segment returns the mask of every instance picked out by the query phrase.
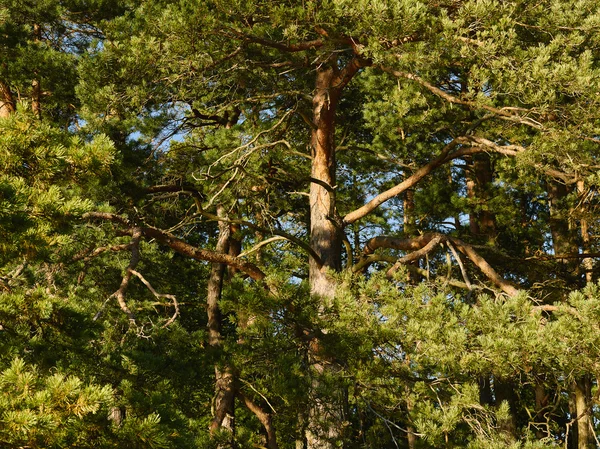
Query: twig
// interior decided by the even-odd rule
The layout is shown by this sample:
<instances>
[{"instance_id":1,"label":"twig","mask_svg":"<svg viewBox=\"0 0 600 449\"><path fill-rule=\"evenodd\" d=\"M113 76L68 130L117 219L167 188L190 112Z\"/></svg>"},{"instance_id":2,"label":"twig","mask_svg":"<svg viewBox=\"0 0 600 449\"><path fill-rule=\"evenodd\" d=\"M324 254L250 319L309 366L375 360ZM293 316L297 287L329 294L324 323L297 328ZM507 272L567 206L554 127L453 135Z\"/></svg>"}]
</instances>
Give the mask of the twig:
<instances>
[{"instance_id":1,"label":"twig","mask_svg":"<svg viewBox=\"0 0 600 449\"><path fill-rule=\"evenodd\" d=\"M450 241L446 242L456 261L460 268L463 278L468 289L471 290L473 289L466 270L460 256L459 255Z\"/></svg>"}]
</instances>

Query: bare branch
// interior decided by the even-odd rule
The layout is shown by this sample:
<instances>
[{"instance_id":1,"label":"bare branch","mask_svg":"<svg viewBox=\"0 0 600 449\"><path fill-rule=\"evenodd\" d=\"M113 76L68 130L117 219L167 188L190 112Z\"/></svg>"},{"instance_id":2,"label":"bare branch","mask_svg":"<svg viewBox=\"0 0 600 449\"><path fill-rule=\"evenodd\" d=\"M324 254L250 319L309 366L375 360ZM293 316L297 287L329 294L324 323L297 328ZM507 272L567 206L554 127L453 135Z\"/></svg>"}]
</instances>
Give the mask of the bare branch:
<instances>
[{"instance_id":1,"label":"bare branch","mask_svg":"<svg viewBox=\"0 0 600 449\"><path fill-rule=\"evenodd\" d=\"M175 310L173 316L161 327L165 328L172 324L175 320L179 314L179 305L177 301L175 296L171 294L162 294L158 293L146 279L138 272L134 270L130 270L132 274L139 278L144 285L152 292L155 297L159 299L161 298L165 298L169 299L173 302L173 306Z\"/></svg>"},{"instance_id":2,"label":"bare branch","mask_svg":"<svg viewBox=\"0 0 600 449\"><path fill-rule=\"evenodd\" d=\"M74 256L72 260L75 261L83 260L85 263L96 257L104 252L108 251L112 251L114 252L128 250L132 248L132 242L129 243L109 246L99 247L95 249L90 253L86 252L81 253Z\"/></svg>"},{"instance_id":3,"label":"bare branch","mask_svg":"<svg viewBox=\"0 0 600 449\"><path fill-rule=\"evenodd\" d=\"M255 265L233 256L195 247L168 233L153 227L144 227L142 230L144 236L155 239L159 242L168 246L173 250L183 255L190 257L194 259L216 263L222 263L232 267L246 274L256 281L261 281L265 279L266 275Z\"/></svg>"},{"instance_id":4,"label":"bare branch","mask_svg":"<svg viewBox=\"0 0 600 449\"><path fill-rule=\"evenodd\" d=\"M454 257L458 264L461 271L461 273L465 282L465 284L469 290L472 290L472 285L469 279L468 275L461 258L450 241L447 241L447 244Z\"/></svg>"},{"instance_id":5,"label":"bare branch","mask_svg":"<svg viewBox=\"0 0 600 449\"><path fill-rule=\"evenodd\" d=\"M175 251L183 255L199 260L217 263L222 263L235 268L245 273L253 279L257 281L261 281L265 279L266 275L255 265L233 256L195 247L189 244L167 232L158 229L153 227L144 227L129 229L128 232L134 234L137 229L141 230L141 235L147 238L154 239ZM130 225L128 220L116 214L92 212L84 215L85 218L94 218L107 220L122 224ZM134 269L135 265L130 268Z\"/></svg>"},{"instance_id":6,"label":"bare branch","mask_svg":"<svg viewBox=\"0 0 600 449\"><path fill-rule=\"evenodd\" d=\"M125 298L125 293L127 289L133 272L137 266L140 258L139 249L139 245L142 234L141 228L135 228L132 230L131 251L131 256L129 264L124 273L119 289L112 295L116 298L121 309L128 317L131 322L135 323L135 317L127 305Z\"/></svg>"}]
</instances>

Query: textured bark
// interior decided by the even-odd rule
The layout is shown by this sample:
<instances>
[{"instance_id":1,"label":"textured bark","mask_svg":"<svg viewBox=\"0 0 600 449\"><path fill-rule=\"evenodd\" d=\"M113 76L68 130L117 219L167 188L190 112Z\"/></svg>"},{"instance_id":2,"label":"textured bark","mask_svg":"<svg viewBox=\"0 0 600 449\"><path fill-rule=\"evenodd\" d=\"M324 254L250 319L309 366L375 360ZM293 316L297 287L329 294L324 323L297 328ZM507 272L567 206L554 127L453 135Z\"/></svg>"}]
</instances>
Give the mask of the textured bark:
<instances>
[{"instance_id":1,"label":"textured bark","mask_svg":"<svg viewBox=\"0 0 600 449\"><path fill-rule=\"evenodd\" d=\"M313 125L311 140L311 147L313 159L311 177L320 182L312 182L310 188L310 245L318 254L325 268L338 272L341 267L341 249L342 241L341 230L334 222L335 212L335 149L334 145L335 115L339 91L335 87L336 74L332 67L325 67L317 71L316 90L313 100ZM342 406L336 392L323 394L318 391L323 387L321 379L326 370L332 370L332 363L323 353L320 340L314 338L310 344L308 357L313 378L311 404L309 409L306 435L307 449L324 449L336 447L341 440ZM323 307L331 302L335 293L336 285L323 269L311 258L309 268L309 278L311 295L318 297Z\"/></svg>"},{"instance_id":2,"label":"textured bark","mask_svg":"<svg viewBox=\"0 0 600 449\"><path fill-rule=\"evenodd\" d=\"M316 93L313 100L313 115L314 125L311 138L311 146L313 159L311 177L321 182L312 182L310 188L310 245L319 255L324 266L336 271L341 268L341 231L333 221L335 214L335 149L334 145L335 119L335 114L337 103L337 92L332 88L335 75L332 67L322 69L317 72ZM324 298L332 297L332 282L315 262L310 260L310 277L311 293Z\"/></svg>"},{"instance_id":3,"label":"textured bark","mask_svg":"<svg viewBox=\"0 0 600 449\"><path fill-rule=\"evenodd\" d=\"M574 397L577 415L577 449L589 449L596 448L595 440L592 429L591 404L592 399L591 394L592 383L589 376L584 376L578 379L577 379L574 385Z\"/></svg>"},{"instance_id":4,"label":"textured bark","mask_svg":"<svg viewBox=\"0 0 600 449\"><path fill-rule=\"evenodd\" d=\"M16 111L16 104L11 90L9 85L4 81L0 79L0 118L6 118Z\"/></svg>"},{"instance_id":5,"label":"textured bark","mask_svg":"<svg viewBox=\"0 0 600 449\"><path fill-rule=\"evenodd\" d=\"M231 435L231 440L229 446L233 447L233 438L235 427L234 415L235 385L235 378L232 367L226 364L222 365L216 364L215 371L214 417L210 425L211 435L218 429L226 429ZM207 302L208 330L208 343L215 351L220 351L222 344L222 318L219 306L221 296L226 265L222 263L214 262L211 268L211 273L208 281ZM230 229L229 223L219 222L219 235L215 250L218 253L225 254L229 251ZM222 217L224 211L219 206L217 214Z\"/></svg>"}]
</instances>

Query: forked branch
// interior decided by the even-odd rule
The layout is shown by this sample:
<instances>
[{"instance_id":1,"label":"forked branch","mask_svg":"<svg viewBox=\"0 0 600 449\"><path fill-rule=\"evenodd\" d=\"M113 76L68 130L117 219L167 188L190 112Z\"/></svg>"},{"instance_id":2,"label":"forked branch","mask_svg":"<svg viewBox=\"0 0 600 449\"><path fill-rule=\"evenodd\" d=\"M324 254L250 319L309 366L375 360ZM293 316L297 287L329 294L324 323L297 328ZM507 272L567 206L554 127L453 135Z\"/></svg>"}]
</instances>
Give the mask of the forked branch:
<instances>
[{"instance_id":1,"label":"forked branch","mask_svg":"<svg viewBox=\"0 0 600 449\"><path fill-rule=\"evenodd\" d=\"M375 250L382 247L414 252L398 260L396 263L404 264L415 260L431 252L439 244L446 242L453 245L462 253L467 256L480 271L497 287L510 296L514 296L518 294L519 290L511 283L502 278L485 259L476 252L472 246L456 238L437 233L428 233L414 238L402 239L380 236L369 240L363 252L364 255L363 260L358 262L357 266L362 265L363 269L368 263L362 262L365 260L373 260L372 255ZM398 270L395 264L392 268ZM466 282L467 286L471 282Z\"/></svg>"}]
</instances>

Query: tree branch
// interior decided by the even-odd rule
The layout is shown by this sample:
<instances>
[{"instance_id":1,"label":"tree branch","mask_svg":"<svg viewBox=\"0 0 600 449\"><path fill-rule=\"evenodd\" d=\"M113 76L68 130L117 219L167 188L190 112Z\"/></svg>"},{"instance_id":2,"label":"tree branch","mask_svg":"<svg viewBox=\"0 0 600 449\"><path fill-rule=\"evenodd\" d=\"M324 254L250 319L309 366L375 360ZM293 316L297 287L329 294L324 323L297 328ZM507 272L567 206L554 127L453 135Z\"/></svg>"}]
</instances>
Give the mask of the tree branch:
<instances>
[{"instance_id":1,"label":"tree branch","mask_svg":"<svg viewBox=\"0 0 600 449\"><path fill-rule=\"evenodd\" d=\"M142 232L145 237L154 239L182 255L198 260L225 264L234 268L246 274L256 281L261 281L265 279L266 275L255 265L233 256L195 247L168 233L153 227L143 227Z\"/></svg>"},{"instance_id":2,"label":"tree branch","mask_svg":"<svg viewBox=\"0 0 600 449\"><path fill-rule=\"evenodd\" d=\"M528 110L521 108L508 107L502 108L497 108L483 104L458 98L431 84L417 75L392 69L384 66L380 66L381 70L396 77L408 79L416 82L434 94L447 101L452 104L457 104L466 106L473 109L482 109L491 112L500 118L506 120L532 127L539 130L544 129L542 124L532 119L515 114L514 110L528 112Z\"/></svg>"},{"instance_id":3,"label":"tree branch","mask_svg":"<svg viewBox=\"0 0 600 449\"><path fill-rule=\"evenodd\" d=\"M390 237L377 237L370 239L362 253L368 258L377 248L383 247L402 250L406 251L411 250L420 255L422 249L428 248L424 251L421 257L431 251L435 245L430 243L435 240L437 244L443 242L449 242L456 246L458 250L467 256L488 279L497 287L510 296L516 296L520 291L511 283L502 278L485 259L478 254L472 246L456 238L437 233L427 233L420 236L409 239L401 239ZM410 262L415 259L409 255L399 260L405 259ZM356 265L361 265L364 269L365 263L360 263Z\"/></svg>"},{"instance_id":4,"label":"tree branch","mask_svg":"<svg viewBox=\"0 0 600 449\"><path fill-rule=\"evenodd\" d=\"M169 247L180 254L190 257L194 259L216 263L222 263L235 268L249 276L256 281L261 281L265 279L266 275L255 265L233 256L195 247L174 236L171 234L153 227L142 227L128 230L133 234L138 228L141 232L141 235L147 238L154 239L163 244ZM95 212L84 214L84 218L93 218L107 220L122 224L129 225L129 221L123 217L116 214ZM136 267L132 265L132 270Z\"/></svg>"},{"instance_id":5,"label":"tree branch","mask_svg":"<svg viewBox=\"0 0 600 449\"><path fill-rule=\"evenodd\" d=\"M170 299L173 303L173 308L174 306L175 311L172 317L168 319L166 323L161 327L165 328L172 324L175 320L179 314L179 305L177 301L175 296L171 294L162 294L158 293L146 279L138 272L134 270L130 270L131 274L132 274L139 278L142 283L152 292L155 297L159 299L164 298Z\"/></svg>"},{"instance_id":6,"label":"tree branch","mask_svg":"<svg viewBox=\"0 0 600 449\"><path fill-rule=\"evenodd\" d=\"M435 169L444 163L449 160L448 156L454 147L460 143L455 139L443 148L439 156L427 164L416 171L409 177L399 184L378 195L366 204L352 212L348 213L342 220L345 225L351 224L369 214L381 204L402 193L416 184Z\"/></svg>"}]
</instances>

